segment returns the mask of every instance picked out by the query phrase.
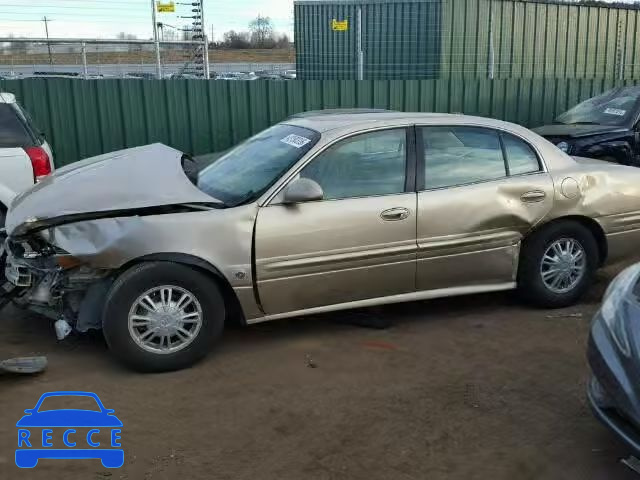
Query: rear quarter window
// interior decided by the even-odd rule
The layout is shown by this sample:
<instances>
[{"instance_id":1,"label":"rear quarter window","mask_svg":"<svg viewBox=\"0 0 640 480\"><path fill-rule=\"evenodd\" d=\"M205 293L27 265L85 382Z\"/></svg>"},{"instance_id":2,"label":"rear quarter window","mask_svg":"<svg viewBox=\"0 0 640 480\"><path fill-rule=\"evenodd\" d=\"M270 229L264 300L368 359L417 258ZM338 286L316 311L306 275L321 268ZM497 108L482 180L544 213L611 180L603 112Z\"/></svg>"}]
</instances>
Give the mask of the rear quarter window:
<instances>
[{"instance_id":1,"label":"rear quarter window","mask_svg":"<svg viewBox=\"0 0 640 480\"><path fill-rule=\"evenodd\" d=\"M17 113L13 104L0 104L0 148L16 148L30 146L34 146L36 141L28 128L20 118Z\"/></svg>"}]
</instances>

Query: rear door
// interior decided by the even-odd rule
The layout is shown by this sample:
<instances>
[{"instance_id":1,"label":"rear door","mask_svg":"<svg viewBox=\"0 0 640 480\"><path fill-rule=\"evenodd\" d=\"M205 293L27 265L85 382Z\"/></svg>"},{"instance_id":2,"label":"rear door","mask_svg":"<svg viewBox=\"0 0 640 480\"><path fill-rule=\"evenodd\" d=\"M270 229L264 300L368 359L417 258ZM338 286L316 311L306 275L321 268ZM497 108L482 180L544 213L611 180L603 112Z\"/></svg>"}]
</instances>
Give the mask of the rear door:
<instances>
[{"instance_id":1,"label":"rear door","mask_svg":"<svg viewBox=\"0 0 640 480\"><path fill-rule=\"evenodd\" d=\"M527 232L550 211L553 203L553 183L535 149L523 139L509 133L488 128L457 126L418 127L418 212L417 233L418 243L417 290L427 290L462 287L507 285L514 282L519 250L519 243Z\"/></svg>"},{"instance_id":2,"label":"rear door","mask_svg":"<svg viewBox=\"0 0 640 480\"><path fill-rule=\"evenodd\" d=\"M324 200L288 205L273 202L259 211L255 231L255 253L258 293L265 312L269 315L408 293L415 291L416 233L416 211L414 138L413 129L395 128L354 135L338 142L316 157L302 169L299 175L316 181L324 191Z\"/></svg>"}]
</instances>

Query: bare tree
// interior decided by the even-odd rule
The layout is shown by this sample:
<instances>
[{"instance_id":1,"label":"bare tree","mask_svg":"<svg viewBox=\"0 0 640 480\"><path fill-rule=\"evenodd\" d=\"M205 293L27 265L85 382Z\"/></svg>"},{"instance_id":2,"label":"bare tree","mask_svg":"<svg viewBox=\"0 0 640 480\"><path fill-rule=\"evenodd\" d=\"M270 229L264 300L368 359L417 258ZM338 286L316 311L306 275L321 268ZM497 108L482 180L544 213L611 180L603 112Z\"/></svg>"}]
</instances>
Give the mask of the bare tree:
<instances>
[{"instance_id":1,"label":"bare tree","mask_svg":"<svg viewBox=\"0 0 640 480\"><path fill-rule=\"evenodd\" d=\"M275 48L283 49L286 48L290 48L290 40L287 34L283 33L284 34L279 35L277 39L275 41Z\"/></svg>"},{"instance_id":2,"label":"bare tree","mask_svg":"<svg viewBox=\"0 0 640 480\"><path fill-rule=\"evenodd\" d=\"M250 36L248 32L237 32L233 30L229 30L223 34L223 41L224 47L228 48L237 49L243 49L250 48Z\"/></svg>"},{"instance_id":3,"label":"bare tree","mask_svg":"<svg viewBox=\"0 0 640 480\"><path fill-rule=\"evenodd\" d=\"M261 48L273 48L275 44L273 24L269 17L259 15L249 23L249 29L251 33L251 42L254 47Z\"/></svg>"}]
</instances>

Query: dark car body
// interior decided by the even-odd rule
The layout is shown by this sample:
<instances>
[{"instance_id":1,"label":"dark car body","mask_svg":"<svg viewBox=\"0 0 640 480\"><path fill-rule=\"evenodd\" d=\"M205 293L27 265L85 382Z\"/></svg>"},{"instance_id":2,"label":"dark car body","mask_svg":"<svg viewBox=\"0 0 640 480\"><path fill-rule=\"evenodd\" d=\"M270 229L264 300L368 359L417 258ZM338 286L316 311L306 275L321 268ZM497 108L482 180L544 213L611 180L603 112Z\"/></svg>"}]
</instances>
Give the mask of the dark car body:
<instances>
[{"instance_id":1,"label":"dark car body","mask_svg":"<svg viewBox=\"0 0 640 480\"><path fill-rule=\"evenodd\" d=\"M595 158L627 165L640 166L640 127L638 123L640 112L640 87L620 87L589 99L557 117L553 124L541 126L532 130L558 146L567 153L573 156ZM594 109L594 115L589 115L588 108ZM615 108L624 103L625 109Z\"/></svg>"},{"instance_id":2,"label":"dark car body","mask_svg":"<svg viewBox=\"0 0 640 480\"><path fill-rule=\"evenodd\" d=\"M587 356L593 375L588 388L588 399L595 416L615 434L634 450L636 454L640 454L640 366L640 329L638 325L640 318L640 264L636 264L623 272L613 281L606 293L602 307L595 317L591 329L588 345Z\"/></svg>"}]
</instances>

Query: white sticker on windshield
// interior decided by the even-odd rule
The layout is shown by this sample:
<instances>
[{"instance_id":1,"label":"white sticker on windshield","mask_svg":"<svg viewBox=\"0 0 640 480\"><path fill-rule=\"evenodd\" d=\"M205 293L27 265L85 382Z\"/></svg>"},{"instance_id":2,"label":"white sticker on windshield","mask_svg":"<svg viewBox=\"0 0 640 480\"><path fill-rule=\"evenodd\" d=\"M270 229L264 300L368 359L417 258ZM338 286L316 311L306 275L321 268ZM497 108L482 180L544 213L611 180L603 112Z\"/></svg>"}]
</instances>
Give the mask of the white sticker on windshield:
<instances>
[{"instance_id":1,"label":"white sticker on windshield","mask_svg":"<svg viewBox=\"0 0 640 480\"><path fill-rule=\"evenodd\" d=\"M289 145L293 146L297 148L301 148L312 140L295 134L291 134L279 140L282 142Z\"/></svg>"},{"instance_id":2,"label":"white sticker on windshield","mask_svg":"<svg viewBox=\"0 0 640 480\"><path fill-rule=\"evenodd\" d=\"M606 108L604 111L605 114L615 115L619 116L623 116L626 114L626 110L611 108Z\"/></svg>"}]
</instances>

